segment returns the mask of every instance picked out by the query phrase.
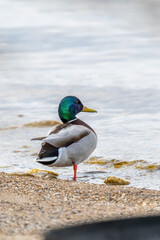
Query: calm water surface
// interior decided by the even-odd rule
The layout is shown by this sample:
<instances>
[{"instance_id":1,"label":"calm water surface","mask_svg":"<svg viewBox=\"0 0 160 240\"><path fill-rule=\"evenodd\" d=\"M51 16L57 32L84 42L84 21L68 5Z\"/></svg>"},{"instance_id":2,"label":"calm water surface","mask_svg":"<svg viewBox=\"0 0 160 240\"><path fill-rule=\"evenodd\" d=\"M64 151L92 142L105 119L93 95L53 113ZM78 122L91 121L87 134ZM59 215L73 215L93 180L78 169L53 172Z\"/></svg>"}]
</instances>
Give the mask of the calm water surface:
<instances>
[{"instance_id":1,"label":"calm water surface","mask_svg":"<svg viewBox=\"0 0 160 240\"><path fill-rule=\"evenodd\" d=\"M45 135L48 131L48 127L24 128L24 124L36 121L47 120L58 120L57 109L59 101L66 95L77 95L87 107L97 109L98 114L79 113L79 117L94 128L98 136L98 146L92 156L101 157L109 161L113 159L120 161L145 160L145 166L151 165L160 165L160 43L160 19L159 15L160 7L159 1L116 1L33 1L18 1L0 0L0 131L1 141L0 152L1 156L0 163L0 170L7 172L24 171L34 168L48 169L34 162L35 154L39 149L41 143L29 141L33 137ZM109 176L117 176L130 180L132 186L150 188L160 190L160 168L153 171L137 168L133 166L124 166L116 169L113 165L94 165L80 164L78 170L78 181L101 183ZM70 167L53 169L59 173L59 177L65 179L71 179L74 171ZM24 117L17 117L20 113Z\"/></svg>"}]
</instances>

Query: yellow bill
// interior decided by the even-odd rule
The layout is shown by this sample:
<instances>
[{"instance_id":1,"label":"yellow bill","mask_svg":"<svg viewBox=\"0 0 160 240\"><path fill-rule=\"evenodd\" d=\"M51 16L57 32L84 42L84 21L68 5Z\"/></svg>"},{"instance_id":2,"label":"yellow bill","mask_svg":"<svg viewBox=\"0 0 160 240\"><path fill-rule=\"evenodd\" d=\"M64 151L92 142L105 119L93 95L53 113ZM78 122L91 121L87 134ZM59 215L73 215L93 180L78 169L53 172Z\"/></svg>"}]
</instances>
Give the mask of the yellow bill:
<instances>
[{"instance_id":1,"label":"yellow bill","mask_svg":"<svg viewBox=\"0 0 160 240\"><path fill-rule=\"evenodd\" d=\"M96 110L88 108L84 106L83 107L82 112L98 112Z\"/></svg>"}]
</instances>

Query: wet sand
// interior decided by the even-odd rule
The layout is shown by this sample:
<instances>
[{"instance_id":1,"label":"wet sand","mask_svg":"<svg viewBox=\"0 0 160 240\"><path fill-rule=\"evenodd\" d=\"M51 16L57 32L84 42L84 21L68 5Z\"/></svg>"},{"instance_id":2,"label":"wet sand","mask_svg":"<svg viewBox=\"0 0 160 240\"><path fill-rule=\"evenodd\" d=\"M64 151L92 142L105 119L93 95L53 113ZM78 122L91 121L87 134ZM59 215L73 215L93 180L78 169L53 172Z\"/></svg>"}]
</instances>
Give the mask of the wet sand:
<instances>
[{"instance_id":1,"label":"wet sand","mask_svg":"<svg viewBox=\"0 0 160 240\"><path fill-rule=\"evenodd\" d=\"M43 239L44 232L50 229L82 223L95 221L115 219L137 216L156 215L160 215L160 191L144 189L140 189L126 186L120 186L91 184L78 181L66 181L54 178L34 176L11 176L5 173L0 173L0 239L19 240L29 240L27 239L38 240Z\"/></svg>"}]
</instances>

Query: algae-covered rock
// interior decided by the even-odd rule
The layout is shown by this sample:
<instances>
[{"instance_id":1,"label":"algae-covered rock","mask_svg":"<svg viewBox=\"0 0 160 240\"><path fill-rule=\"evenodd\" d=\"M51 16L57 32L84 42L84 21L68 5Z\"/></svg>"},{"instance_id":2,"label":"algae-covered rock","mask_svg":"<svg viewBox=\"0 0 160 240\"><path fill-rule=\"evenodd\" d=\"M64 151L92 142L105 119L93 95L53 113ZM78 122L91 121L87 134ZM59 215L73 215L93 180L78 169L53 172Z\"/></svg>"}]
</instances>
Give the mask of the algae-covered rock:
<instances>
[{"instance_id":1,"label":"algae-covered rock","mask_svg":"<svg viewBox=\"0 0 160 240\"><path fill-rule=\"evenodd\" d=\"M137 169L146 170L152 171L156 170L160 170L160 165L152 164L148 164L150 165L142 165L136 166Z\"/></svg>"},{"instance_id":2,"label":"algae-covered rock","mask_svg":"<svg viewBox=\"0 0 160 240\"><path fill-rule=\"evenodd\" d=\"M12 173L8 173L9 176L18 176L16 177L20 176L33 177L34 177L34 175L30 173L26 172L27 173L18 172L14 172Z\"/></svg>"},{"instance_id":3,"label":"algae-covered rock","mask_svg":"<svg viewBox=\"0 0 160 240\"><path fill-rule=\"evenodd\" d=\"M9 126L11 127L0 128L0 131L7 130L13 130L17 128L17 126Z\"/></svg>"},{"instance_id":4,"label":"algae-covered rock","mask_svg":"<svg viewBox=\"0 0 160 240\"><path fill-rule=\"evenodd\" d=\"M107 165L107 167L112 167L116 168L127 167L133 166L135 167L140 164L145 164L147 163L143 160L139 160L127 161L123 161L115 159L110 159L110 160L100 157L95 157L97 156L90 158L89 160L85 161L85 164L92 164L103 165Z\"/></svg>"},{"instance_id":5,"label":"algae-covered rock","mask_svg":"<svg viewBox=\"0 0 160 240\"><path fill-rule=\"evenodd\" d=\"M115 168L119 168L125 166L130 166L135 165L141 163L145 163L145 161L144 160L140 160L126 161L119 161L117 160L113 163Z\"/></svg>"},{"instance_id":6,"label":"algae-covered rock","mask_svg":"<svg viewBox=\"0 0 160 240\"><path fill-rule=\"evenodd\" d=\"M57 121L47 120L45 121L41 121L29 123L22 125L25 127L51 127L59 124L61 123Z\"/></svg>"},{"instance_id":7,"label":"algae-covered rock","mask_svg":"<svg viewBox=\"0 0 160 240\"><path fill-rule=\"evenodd\" d=\"M128 185L131 183L128 181L117 177L111 176L109 176L104 182L104 183L112 185Z\"/></svg>"},{"instance_id":8,"label":"algae-covered rock","mask_svg":"<svg viewBox=\"0 0 160 240\"><path fill-rule=\"evenodd\" d=\"M37 176L41 177L56 178L58 175L59 174L51 171L36 169L32 169L28 171L23 173L24 172L18 172L8 173L9 176L15 176L19 177L20 176L33 177Z\"/></svg>"},{"instance_id":9,"label":"algae-covered rock","mask_svg":"<svg viewBox=\"0 0 160 240\"><path fill-rule=\"evenodd\" d=\"M51 171L38 169L34 168L36 169L32 169L26 172L26 173L42 177L56 178L58 175L59 174Z\"/></svg>"},{"instance_id":10,"label":"algae-covered rock","mask_svg":"<svg viewBox=\"0 0 160 240\"><path fill-rule=\"evenodd\" d=\"M98 157L93 157L83 163L88 164L95 164L104 165L108 163L109 161L105 159Z\"/></svg>"}]
</instances>

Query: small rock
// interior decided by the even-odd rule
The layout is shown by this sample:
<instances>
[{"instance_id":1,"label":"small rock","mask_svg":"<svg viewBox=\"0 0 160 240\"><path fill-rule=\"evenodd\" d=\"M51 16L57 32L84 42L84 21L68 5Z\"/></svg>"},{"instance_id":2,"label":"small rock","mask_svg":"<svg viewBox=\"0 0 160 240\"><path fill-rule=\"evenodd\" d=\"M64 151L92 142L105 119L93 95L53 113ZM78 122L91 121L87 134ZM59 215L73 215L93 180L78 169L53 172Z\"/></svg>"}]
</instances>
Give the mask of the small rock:
<instances>
[{"instance_id":1,"label":"small rock","mask_svg":"<svg viewBox=\"0 0 160 240\"><path fill-rule=\"evenodd\" d=\"M128 185L131 183L128 181L117 177L111 176L109 176L104 182L104 183L112 185Z\"/></svg>"}]
</instances>

